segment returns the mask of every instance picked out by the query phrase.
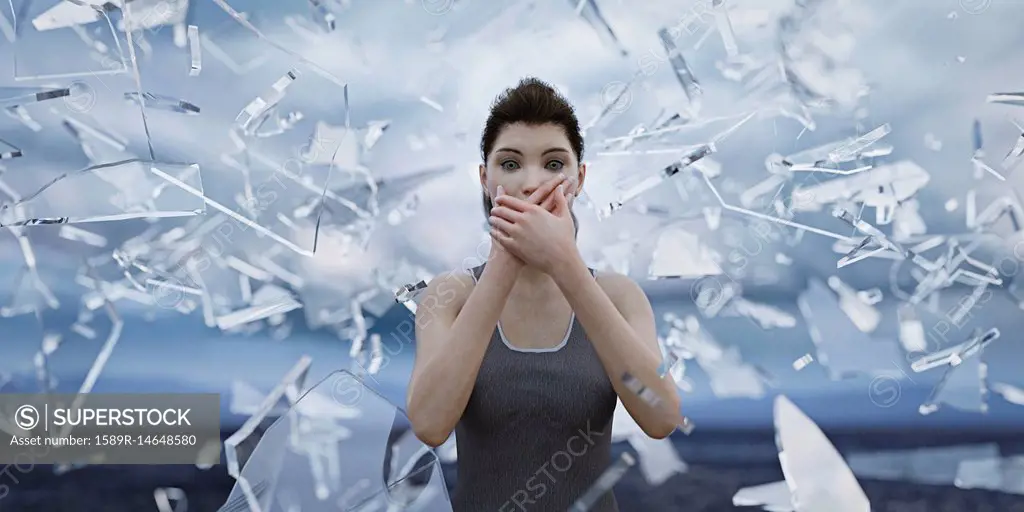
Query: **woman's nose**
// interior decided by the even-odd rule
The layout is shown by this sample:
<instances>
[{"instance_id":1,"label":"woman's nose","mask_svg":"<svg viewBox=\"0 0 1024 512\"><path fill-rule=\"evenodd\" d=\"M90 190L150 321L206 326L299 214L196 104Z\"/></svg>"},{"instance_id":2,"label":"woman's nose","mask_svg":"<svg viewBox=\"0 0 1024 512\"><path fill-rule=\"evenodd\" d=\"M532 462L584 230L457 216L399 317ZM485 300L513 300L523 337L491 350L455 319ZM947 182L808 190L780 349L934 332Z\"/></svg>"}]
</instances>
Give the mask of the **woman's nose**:
<instances>
[{"instance_id":1,"label":"woman's nose","mask_svg":"<svg viewBox=\"0 0 1024 512\"><path fill-rule=\"evenodd\" d=\"M546 172L541 171L539 172L531 172L521 190L525 197L529 197L547 181L553 178L551 174Z\"/></svg>"}]
</instances>

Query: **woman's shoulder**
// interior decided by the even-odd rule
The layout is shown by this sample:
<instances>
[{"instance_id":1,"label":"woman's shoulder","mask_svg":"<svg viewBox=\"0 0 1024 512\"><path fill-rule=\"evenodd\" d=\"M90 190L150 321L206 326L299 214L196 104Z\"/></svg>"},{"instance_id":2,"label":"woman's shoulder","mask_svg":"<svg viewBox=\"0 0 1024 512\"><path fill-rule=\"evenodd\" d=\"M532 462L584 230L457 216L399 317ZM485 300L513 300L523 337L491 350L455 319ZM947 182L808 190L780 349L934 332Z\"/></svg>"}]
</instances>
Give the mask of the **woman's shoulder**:
<instances>
[{"instance_id":1,"label":"woman's shoulder","mask_svg":"<svg viewBox=\"0 0 1024 512\"><path fill-rule=\"evenodd\" d=\"M629 300L633 297L637 297L637 293L643 295L642 287L636 281L630 277L624 274L612 271L607 271L597 270L593 273L598 284L613 301L622 300Z\"/></svg>"},{"instance_id":2,"label":"woman's shoulder","mask_svg":"<svg viewBox=\"0 0 1024 512\"><path fill-rule=\"evenodd\" d=\"M468 290L475 282L475 278L472 269L453 269L437 275L428 281L427 286L428 290L430 289L437 290L454 287L458 290Z\"/></svg>"}]
</instances>

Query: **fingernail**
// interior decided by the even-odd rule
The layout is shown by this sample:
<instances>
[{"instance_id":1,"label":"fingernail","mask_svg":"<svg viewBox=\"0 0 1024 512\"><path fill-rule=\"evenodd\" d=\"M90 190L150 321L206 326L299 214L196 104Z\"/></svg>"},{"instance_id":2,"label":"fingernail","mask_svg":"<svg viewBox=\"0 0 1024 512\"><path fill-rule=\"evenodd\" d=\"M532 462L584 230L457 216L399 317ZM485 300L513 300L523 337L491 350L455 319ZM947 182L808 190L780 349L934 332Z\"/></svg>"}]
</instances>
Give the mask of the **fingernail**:
<instances>
[{"instance_id":1,"label":"fingernail","mask_svg":"<svg viewBox=\"0 0 1024 512\"><path fill-rule=\"evenodd\" d=\"M504 190L503 186L499 185L498 185L496 190L497 196L501 196L504 195Z\"/></svg>"},{"instance_id":2,"label":"fingernail","mask_svg":"<svg viewBox=\"0 0 1024 512\"><path fill-rule=\"evenodd\" d=\"M565 193L565 187L564 182L562 185L561 183L558 187L560 194L564 195Z\"/></svg>"}]
</instances>

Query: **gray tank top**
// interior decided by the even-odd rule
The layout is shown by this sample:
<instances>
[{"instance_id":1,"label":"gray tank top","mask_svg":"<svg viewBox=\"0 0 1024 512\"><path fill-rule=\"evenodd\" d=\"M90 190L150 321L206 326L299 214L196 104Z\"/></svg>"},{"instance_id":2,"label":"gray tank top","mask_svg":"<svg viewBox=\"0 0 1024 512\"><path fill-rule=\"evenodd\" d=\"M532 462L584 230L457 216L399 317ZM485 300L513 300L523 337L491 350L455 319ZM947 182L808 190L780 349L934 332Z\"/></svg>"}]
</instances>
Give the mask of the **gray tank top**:
<instances>
[{"instance_id":1,"label":"gray tank top","mask_svg":"<svg viewBox=\"0 0 1024 512\"><path fill-rule=\"evenodd\" d=\"M491 338L469 400L455 431L457 447L457 484L451 500L455 512L502 512L525 511L564 512L592 485L611 463L611 429L617 396L597 354L574 314L561 345L553 349L513 349L497 325ZM618 512L618 506L610 491L591 509L596 512ZM475 281L481 274L483 266L471 269Z\"/></svg>"}]
</instances>

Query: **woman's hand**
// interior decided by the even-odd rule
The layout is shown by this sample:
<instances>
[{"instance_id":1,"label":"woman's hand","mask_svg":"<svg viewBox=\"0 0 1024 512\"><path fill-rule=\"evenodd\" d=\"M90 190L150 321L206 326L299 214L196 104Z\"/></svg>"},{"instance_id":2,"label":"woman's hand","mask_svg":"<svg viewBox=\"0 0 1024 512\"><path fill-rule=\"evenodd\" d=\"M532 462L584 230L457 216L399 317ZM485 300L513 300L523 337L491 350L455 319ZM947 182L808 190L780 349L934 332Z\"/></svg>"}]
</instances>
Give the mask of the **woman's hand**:
<instances>
[{"instance_id":1,"label":"woman's hand","mask_svg":"<svg viewBox=\"0 0 1024 512\"><path fill-rule=\"evenodd\" d=\"M575 232L566 196L564 176L544 204L540 205L508 196L497 197L489 219L492 239L510 253L526 263L550 274L573 258L580 258L574 236ZM545 208L545 204L550 204L551 208Z\"/></svg>"},{"instance_id":2,"label":"woman's hand","mask_svg":"<svg viewBox=\"0 0 1024 512\"><path fill-rule=\"evenodd\" d=\"M566 182L567 178L563 175L559 175L546 182L531 194L527 200L529 204L536 205L548 211L554 210L554 192L559 185ZM509 265L516 271L525 264L522 259L510 253L499 243L495 241L491 246L488 261L494 261ZM503 187L499 185L496 192L495 197L498 198L505 196Z\"/></svg>"}]
</instances>

